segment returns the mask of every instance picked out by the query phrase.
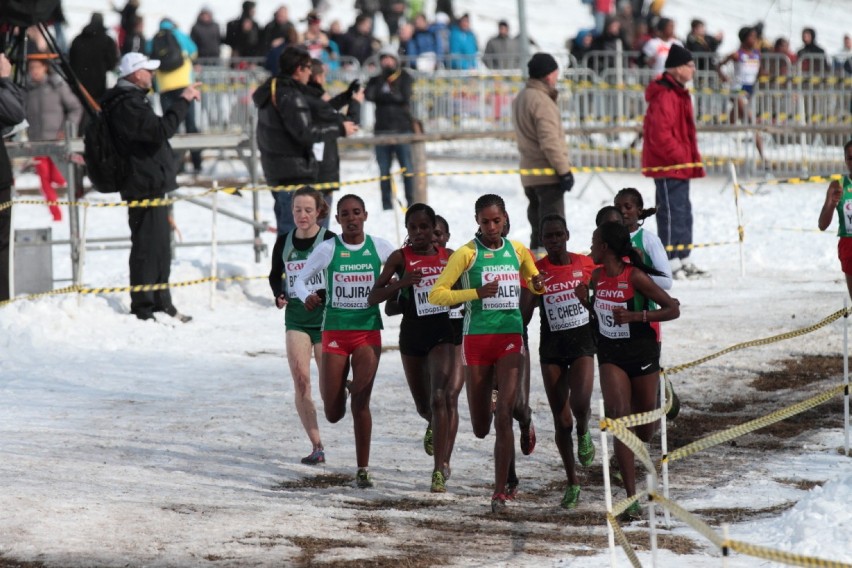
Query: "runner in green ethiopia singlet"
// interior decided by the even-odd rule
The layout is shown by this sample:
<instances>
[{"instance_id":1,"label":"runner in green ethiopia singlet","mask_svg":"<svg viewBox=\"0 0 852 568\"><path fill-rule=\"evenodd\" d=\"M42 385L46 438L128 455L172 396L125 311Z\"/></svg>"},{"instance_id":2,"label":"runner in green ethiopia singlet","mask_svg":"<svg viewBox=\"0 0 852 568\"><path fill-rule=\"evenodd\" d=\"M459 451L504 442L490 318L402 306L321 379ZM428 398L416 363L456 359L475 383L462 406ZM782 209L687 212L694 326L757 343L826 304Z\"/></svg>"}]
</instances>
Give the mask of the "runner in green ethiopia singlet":
<instances>
[{"instance_id":1,"label":"runner in green ethiopia singlet","mask_svg":"<svg viewBox=\"0 0 852 568\"><path fill-rule=\"evenodd\" d=\"M365 234L365 240L360 249L353 251L347 248L343 243L340 236L335 237L333 257L327 268L327 296L325 302L326 306L322 329L326 331L337 330L360 331L381 330L383 326L378 305L369 306L368 297L380 273L382 262L370 236Z\"/></svg>"},{"instance_id":2,"label":"runner in green ethiopia singlet","mask_svg":"<svg viewBox=\"0 0 852 568\"><path fill-rule=\"evenodd\" d=\"M842 191L841 198L836 208L839 220L838 237L852 237L852 180L847 176L843 176L841 183L842 187Z\"/></svg>"},{"instance_id":3,"label":"runner in green ethiopia singlet","mask_svg":"<svg viewBox=\"0 0 852 568\"><path fill-rule=\"evenodd\" d=\"M284 285L288 303L285 310L285 326L289 329L321 329L324 310L318 309L311 311L306 310L303 303L295 293L295 283L309 255L324 240L326 229L320 228L311 247L303 251L295 249L293 242L294 231L290 231L287 235L282 253L282 259L284 263ZM312 292L325 288L325 272L321 271L307 282L307 289Z\"/></svg>"},{"instance_id":4,"label":"runner in green ethiopia singlet","mask_svg":"<svg viewBox=\"0 0 852 568\"><path fill-rule=\"evenodd\" d=\"M502 247L493 251L476 239L472 241L477 250L470 266L462 275L463 288L478 288L496 280L500 283L496 297L478 299L467 303L464 324L464 335L506 334L522 333L523 329L520 307L520 260L511 242L504 237Z\"/></svg>"}]
</instances>

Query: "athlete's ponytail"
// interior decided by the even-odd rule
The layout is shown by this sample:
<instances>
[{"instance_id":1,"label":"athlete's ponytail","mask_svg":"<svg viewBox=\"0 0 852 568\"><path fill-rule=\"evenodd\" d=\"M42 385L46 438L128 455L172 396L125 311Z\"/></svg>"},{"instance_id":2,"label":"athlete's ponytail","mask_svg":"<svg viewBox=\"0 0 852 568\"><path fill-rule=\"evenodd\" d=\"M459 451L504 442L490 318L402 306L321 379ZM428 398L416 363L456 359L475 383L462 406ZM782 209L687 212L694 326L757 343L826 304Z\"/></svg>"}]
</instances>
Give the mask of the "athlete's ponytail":
<instances>
[{"instance_id":1,"label":"athlete's ponytail","mask_svg":"<svg viewBox=\"0 0 852 568\"><path fill-rule=\"evenodd\" d=\"M600 238L614 254L618 258L628 257L632 265L641 270L647 274L657 276L664 276L664 274L658 270L645 264L642 259L638 251L633 246L630 239L630 234L627 228L622 224L615 222L607 222L600 225L597 230Z\"/></svg>"},{"instance_id":2,"label":"athlete's ponytail","mask_svg":"<svg viewBox=\"0 0 852 568\"><path fill-rule=\"evenodd\" d=\"M642 195L636 188L629 187L621 189L616 195L614 199L624 198L631 199L634 203L639 211L638 220L643 220L653 215L657 212L657 208L644 209L644 205Z\"/></svg>"}]
</instances>

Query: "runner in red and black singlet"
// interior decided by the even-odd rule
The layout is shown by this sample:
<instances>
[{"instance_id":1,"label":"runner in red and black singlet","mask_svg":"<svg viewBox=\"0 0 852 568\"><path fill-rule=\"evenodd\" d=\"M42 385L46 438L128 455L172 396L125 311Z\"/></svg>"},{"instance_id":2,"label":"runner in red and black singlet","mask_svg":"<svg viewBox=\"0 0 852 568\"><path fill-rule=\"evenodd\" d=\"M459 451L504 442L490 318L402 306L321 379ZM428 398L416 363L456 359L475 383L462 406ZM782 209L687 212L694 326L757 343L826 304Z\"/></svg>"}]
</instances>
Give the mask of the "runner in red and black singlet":
<instances>
[{"instance_id":1,"label":"runner in red and black singlet","mask_svg":"<svg viewBox=\"0 0 852 568\"><path fill-rule=\"evenodd\" d=\"M405 222L408 233L408 244L391 254L368 299L371 305L390 299L398 294L403 316L400 332L399 344L404 371L419 415L427 420L427 430L424 439L424 450L434 457L431 492L445 492L446 470L449 464L447 449L450 404L453 402L448 395L448 386L455 363L454 333L450 323L448 307L431 304L428 299L432 286L447 264L449 255L444 247L436 247L433 243L436 220L435 212L427 205L418 203L411 206L406 213Z\"/></svg>"},{"instance_id":2,"label":"runner in red and black singlet","mask_svg":"<svg viewBox=\"0 0 852 568\"><path fill-rule=\"evenodd\" d=\"M543 381L554 420L556 444L562 458L568 483L560 506L569 509L577 507L580 489L574 465L572 434L574 419L577 423L578 457L581 464L587 466L592 463L595 452L588 426L590 414L590 401L593 388L595 344L589 312L576 297L575 288L580 284L588 284L595 265L589 257L567 251L569 233L564 218L553 213L542 218L540 233L547 255L535 263L544 278L547 290L544 295L535 296L525 289L522 293L522 310L525 321L529 322L536 307L540 310L540 342L539 355Z\"/></svg>"},{"instance_id":3,"label":"runner in red and black singlet","mask_svg":"<svg viewBox=\"0 0 852 568\"><path fill-rule=\"evenodd\" d=\"M658 407L659 352L656 334L650 322L674 320L679 316L679 302L671 297L651 280L648 274L659 275L659 271L645 265L631 243L629 231L621 224L611 222L603 224L594 231L592 239L591 259L601 266L593 272L590 285L594 295L589 300L589 286L582 284L576 288L576 294L596 316L597 351L601 386L607 417L614 418L651 411ZM616 440L615 454L627 494L631 496L636 494L634 454L628 447ZM656 422L635 427L635 434L645 442L649 441L656 427ZM624 513L627 518L639 517L640 509L637 501ZM659 309L649 311L649 299L657 304Z\"/></svg>"}]
</instances>

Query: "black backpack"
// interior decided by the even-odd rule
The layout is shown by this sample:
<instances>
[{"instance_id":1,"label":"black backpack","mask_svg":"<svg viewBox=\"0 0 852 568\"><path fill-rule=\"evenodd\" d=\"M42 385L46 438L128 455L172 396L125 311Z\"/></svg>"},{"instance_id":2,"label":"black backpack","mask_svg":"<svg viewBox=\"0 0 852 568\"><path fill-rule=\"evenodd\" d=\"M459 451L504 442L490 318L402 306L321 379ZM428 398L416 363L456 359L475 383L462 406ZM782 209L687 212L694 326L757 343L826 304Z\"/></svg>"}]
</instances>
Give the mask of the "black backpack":
<instances>
[{"instance_id":1,"label":"black backpack","mask_svg":"<svg viewBox=\"0 0 852 568\"><path fill-rule=\"evenodd\" d=\"M100 112L94 114L85 129L83 138L84 144L84 151L83 155L87 170L87 174L94 188L98 191L104 193L110 193L119 192L124 181L127 177L130 169L129 160L116 146L110 127L107 109L103 108ZM111 103L113 105L128 95L124 95Z\"/></svg>"},{"instance_id":2,"label":"black backpack","mask_svg":"<svg viewBox=\"0 0 852 568\"><path fill-rule=\"evenodd\" d=\"M176 70L182 66L184 61L183 53L180 45L174 34L170 30L160 29L152 40L151 47L151 58L160 61L160 65L159 70L167 72Z\"/></svg>"}]
</instances>

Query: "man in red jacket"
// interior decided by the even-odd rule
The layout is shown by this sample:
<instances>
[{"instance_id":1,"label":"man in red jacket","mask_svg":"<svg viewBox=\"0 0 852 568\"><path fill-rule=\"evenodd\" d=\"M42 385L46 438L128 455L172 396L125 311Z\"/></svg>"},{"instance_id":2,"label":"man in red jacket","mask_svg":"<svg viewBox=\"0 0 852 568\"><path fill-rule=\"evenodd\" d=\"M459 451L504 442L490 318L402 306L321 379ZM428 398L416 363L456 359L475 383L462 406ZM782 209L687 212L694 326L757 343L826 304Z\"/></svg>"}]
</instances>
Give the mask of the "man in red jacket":
<instances>
[{"instance_id":1,"label":"man in red jacket","mask_svg":"<svg viewBox=\"0 0 852 568\"><path fill-rule=\"evenodd\" d=\"M674 44L666 60L664 72L648 86L645 96L648 105L644 122L644 139L642 159L643 175L655 179L656 191L657 221L659 236L665 246L689 245L693 243L692 233L693 221L689 192L689 180L705 176L697 144L693 107L689 93L685 86L693 77L695 67L691 53L683 47ZM705 274L689 260L690 249L668 251L673 277L678 278L699 277Z\"/></svg>"}]
</instances>

